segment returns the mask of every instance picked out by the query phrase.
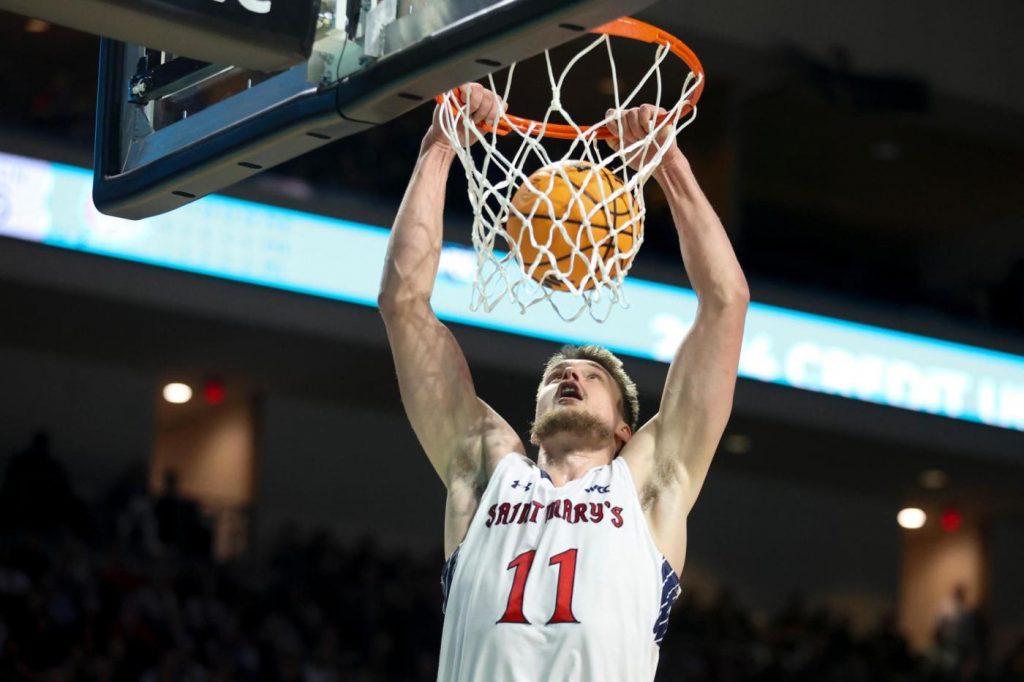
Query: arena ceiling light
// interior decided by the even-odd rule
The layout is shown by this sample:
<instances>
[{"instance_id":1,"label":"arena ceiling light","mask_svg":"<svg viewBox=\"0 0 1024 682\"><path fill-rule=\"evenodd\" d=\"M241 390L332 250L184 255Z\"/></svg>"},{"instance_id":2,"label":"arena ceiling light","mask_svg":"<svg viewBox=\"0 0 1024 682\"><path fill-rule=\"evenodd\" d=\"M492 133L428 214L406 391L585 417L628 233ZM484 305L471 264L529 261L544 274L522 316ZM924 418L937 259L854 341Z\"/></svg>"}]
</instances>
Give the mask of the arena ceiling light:
<instances>
[{"instance_id":1,"label":"arena ceiling light","mask_svg":"<svg viewBox=\"0 0 1024 682\"><path fill-rule=\"evenodd\" d=\"M918 529L924 526L927 520L927 516L924 511L918 508L910 507L901 510L897 516L897 521L900 526L905 529L910 530Z\"/></svg>"},{"instance_id":2,"label":"arena ceiling light","mask_svg":"<svg viewBox=\"0 0 1024 682\"><path fill-rule=\"evenodd\" d=\"M164 399L168 402L174 404L183 404L191 400L193 392L191 387L185 383L173 382L164 386L162 393Z\"/></svg>"},{"instance_id":3,"label":"arena ceiling light","mask_svg":"<svg viewBox=\"0 0 1024 682\"><path fill-rule=\"evenodd\" d=\"M930 469L922 472L919 479L920 485L925 488L935 490L944 488L948 482L948 476L944 471L936 469Z\"/></svg>"}]
</instances>

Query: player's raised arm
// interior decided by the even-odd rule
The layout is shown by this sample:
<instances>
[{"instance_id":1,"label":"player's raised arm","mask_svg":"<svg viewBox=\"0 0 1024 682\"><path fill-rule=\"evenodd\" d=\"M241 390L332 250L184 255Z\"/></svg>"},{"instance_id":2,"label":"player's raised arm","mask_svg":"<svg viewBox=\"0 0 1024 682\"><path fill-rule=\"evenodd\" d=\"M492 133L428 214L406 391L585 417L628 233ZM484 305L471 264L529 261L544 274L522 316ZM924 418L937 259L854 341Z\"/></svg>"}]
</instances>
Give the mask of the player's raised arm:
<instances>
[{"instance_id":1,"label":"player's raised arm","mask_svg":"<svg viewBox=\"0 0 1024 682\"><path fill-rule=\"evenodd\" d=\"M749 293L746 280L721 222L696 181L687 160L678 148L671 130L668 126L657 142L670 147L654 176L667 197L677 232L685 268L699 301L695 322L676 353L669 369L658 413L640 433L637 445L651 454L645 468L649 489L672 484L683 496L675 501L684 515L692 507L701 488L731 412ZM622 121L625 142L642 137L658 111L649 105L625 112ZM650 447L643 448L644 435Z\"/></svg>"},{"instance_id":2,"label":"player's raised arm","mask_svg":"<svg viewBox=\"0 0 1024 682\"><path fill-rule=\"evenodd\" d=\"M490 468L488 457L499 457L522 446L514 431L477 396L465 357L450 331L436 317L429 303L440 259L445 191L450 167L455 155L439 127L436 111L433 124L423 141L416 167L397 215L390 238L378 302L386 327L397 371L403 405L414 430L429 459L447 487L455 475L466 479ZM501 103L496 96L477 85L466 88L474 121L493 120Z\"/></svg>"}]
</instances>

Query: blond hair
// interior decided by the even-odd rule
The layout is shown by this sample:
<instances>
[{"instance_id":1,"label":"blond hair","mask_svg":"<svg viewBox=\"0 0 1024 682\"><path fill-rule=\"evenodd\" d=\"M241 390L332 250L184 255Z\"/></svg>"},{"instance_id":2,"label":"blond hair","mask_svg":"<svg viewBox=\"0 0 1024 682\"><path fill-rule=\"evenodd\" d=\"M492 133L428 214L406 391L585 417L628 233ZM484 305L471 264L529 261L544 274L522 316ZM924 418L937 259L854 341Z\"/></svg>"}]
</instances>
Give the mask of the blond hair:
<instances>
[{"instance_id":1,"label":"blond hair","mask_svg":"<svg viewBox=\"0 0 1024 682\"><path fill-rule=\"evenodd\" d=\"M615 381L621 392L620 409L624 420L629 426L631 431L635 433L639 425L639 406L638 391L636 385L623 368L623 364L620 359L607 349L601 346L593 344L577 345L565 345L547 361L544 370L544 377L558 364L567 360L588 360L596 363L606 370Z\"/></svg>"}]
</instances>

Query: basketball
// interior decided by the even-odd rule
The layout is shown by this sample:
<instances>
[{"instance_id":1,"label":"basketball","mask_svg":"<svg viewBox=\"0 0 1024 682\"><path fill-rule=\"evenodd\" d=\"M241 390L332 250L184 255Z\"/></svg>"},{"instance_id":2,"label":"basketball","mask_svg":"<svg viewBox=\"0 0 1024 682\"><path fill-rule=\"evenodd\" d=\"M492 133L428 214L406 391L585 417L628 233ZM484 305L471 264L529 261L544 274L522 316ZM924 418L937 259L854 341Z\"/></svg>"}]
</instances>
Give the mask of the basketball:
<instances>
[{"instance_id":1,"label":"basketball","mask_svg":"<svg viewBox=\"0 0 1024 682\"><path fill-rule=\"evenodd\" d=\"M623 181L606 168L582 161L573 161L544 167L533 174L515 192L511 203L526 220L513 211L507 220L506 229L511 248L526 273L547 288L560 291L589 290L605 279L617 279L627 271L633 258L633 247L642 234L642 220L637 214L631 194L622 190ZM607 278L596 272L603 267L607 273Z\"/></svg>"}]
</instances>

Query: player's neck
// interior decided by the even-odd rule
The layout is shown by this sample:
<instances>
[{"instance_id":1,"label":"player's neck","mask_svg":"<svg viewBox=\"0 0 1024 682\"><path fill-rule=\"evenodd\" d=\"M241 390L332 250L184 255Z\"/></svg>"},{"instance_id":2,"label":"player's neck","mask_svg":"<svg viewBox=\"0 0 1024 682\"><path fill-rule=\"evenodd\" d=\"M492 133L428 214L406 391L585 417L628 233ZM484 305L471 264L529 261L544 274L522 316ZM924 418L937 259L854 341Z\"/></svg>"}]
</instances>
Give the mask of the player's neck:
<instances>
[{"instance_id":1,"label":"player's neck","mask_svg":"<svg viewBox=\"0 0 1024 682\"><path fill-rule=\"evenodd\" d=\"M583 477L588 472L596 467L609 464L614 457L616 445L612 444L602 448L595 448L583 446L572 447L570 443L541 443L538 459L538 466L548 474L553 484L557 487L569 482Z\"/></svg>"}]
</instances>

